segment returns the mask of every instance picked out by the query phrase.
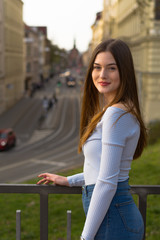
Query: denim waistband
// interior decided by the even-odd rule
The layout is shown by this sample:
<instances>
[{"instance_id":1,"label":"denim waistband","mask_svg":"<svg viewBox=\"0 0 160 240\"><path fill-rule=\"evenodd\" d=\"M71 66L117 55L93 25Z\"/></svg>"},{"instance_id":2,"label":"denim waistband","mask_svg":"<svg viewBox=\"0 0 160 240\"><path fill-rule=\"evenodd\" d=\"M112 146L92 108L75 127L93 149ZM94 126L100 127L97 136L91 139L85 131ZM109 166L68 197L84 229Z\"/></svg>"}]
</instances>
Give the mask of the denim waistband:
<instances>
[{"instance_id":1,"label":"denim waistband","mask_svg":"<svg viewBox=\"0 0 160 240\"><path fill-rule=\"evenodd\" d=\"M117 187L116 193L118 193L122 191L124 191L122 192L130 190L129 181L129 179L126 180L122 182L118 182ZM82 187L82 191L86 192L84 193L92 192L95 186L95 184L91 184L93 185L83 185Z\"/></svg>"}]
</instances>

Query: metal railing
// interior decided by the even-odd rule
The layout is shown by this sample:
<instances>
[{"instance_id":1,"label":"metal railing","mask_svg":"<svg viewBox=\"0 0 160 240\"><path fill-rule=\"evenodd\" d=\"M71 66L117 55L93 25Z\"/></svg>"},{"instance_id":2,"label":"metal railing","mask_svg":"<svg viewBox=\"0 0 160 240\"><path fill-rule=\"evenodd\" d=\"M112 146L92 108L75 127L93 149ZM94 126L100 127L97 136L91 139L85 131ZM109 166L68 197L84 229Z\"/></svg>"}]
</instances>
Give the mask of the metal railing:
<instances>
[{"instance_id":1,"label":"metal railing","mask_svg":"<svg viewBox=\"0 0 160 240\"><path fill-rule=\"evenodd\" d=\"M50 185L46 185L24 184L0 184L0 193L18 193L25 194L23 193L34 194L39 194L40 196L40 240L48 240L48 195L51 194L82 194L81 187L67 187ZM147 196L149 195L160 194L160 185L143 185L133 186L132 184L131 189L131 193L134 194L138 195L138 206L141 213L144 221L145 228L146 230L146 220L147 200ZM144 236L143 240L145 240L145 233Z\"/></svg>"}]
</instances>

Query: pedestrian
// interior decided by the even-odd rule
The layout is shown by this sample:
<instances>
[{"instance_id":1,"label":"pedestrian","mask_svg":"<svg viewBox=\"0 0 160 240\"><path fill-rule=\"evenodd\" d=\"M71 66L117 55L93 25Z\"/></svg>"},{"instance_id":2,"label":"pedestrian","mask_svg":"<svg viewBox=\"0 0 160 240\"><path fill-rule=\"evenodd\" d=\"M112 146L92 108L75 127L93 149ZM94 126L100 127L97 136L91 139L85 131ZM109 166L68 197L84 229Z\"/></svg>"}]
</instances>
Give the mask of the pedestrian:
<instances>
[{"instance_id":1,"label":"pedestrian","mask_svg":"<svg viewBox=\"0 0 160 240\"><path fill-rule=\"evenodd\" d=\"M45 118L47 115L49 103L48 98L45 96L44 96L42 104L43 108L43 111Z\"/></svg>"},{"instance_id":2,"label":"pedestrian","mask_svg":"<svg viewBox=\"0 0 160 240\"><path fill-rule=\"evenodd\" d=\"M66 177L48 173L43 173L38 176L43 178L37 184L52 182L59 185L74 186L82 186L82 195L83 205L86 216L84 227L82 232L81 239L90 240L142 240L144 233L144 226L142 217L130 193L129 178L129 172L131 168L131 163L133 159L137 159L141 154L147 142L147 136L146 129L141 114L139 104L134 67L131 53L126 43L118 39L109 39L99 44L93 52L88 69L85 81L81 115L80 134L79 151L83 150L84 156L84 167L83 172L75 175Z\"/></svg>"},{"instance_id":3,"label":"pedestrian","mask_svg":"<svg viewBox=\"0 0 160 240\"><path fill-rule=\"evenodd\" d=\"M52 97L51 99L48 100L48 111L54 106L54 102Z\"/></svg>"},{"instance_id":4,"label":"pedestrian","mask_svg":"<svg viewBox=\"0 0 160 240\"><path fill-rule=\"evenodd\" d=\"M56 96L56 93L54 93L52 99L55 104L59 101L58 100Z\"/></svg>"}]
</instances>

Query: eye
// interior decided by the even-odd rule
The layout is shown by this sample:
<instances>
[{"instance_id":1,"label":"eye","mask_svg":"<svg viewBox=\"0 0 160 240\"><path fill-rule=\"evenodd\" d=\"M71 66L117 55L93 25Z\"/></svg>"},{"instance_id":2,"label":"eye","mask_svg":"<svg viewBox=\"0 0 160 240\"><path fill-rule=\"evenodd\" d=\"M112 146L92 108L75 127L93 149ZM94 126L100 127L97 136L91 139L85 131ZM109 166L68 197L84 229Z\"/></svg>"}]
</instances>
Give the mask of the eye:
<instances>
[{"instance_id":1,"label":"eye","mask_svg":"<svg viewBox=\"0 0 160 240\"><path fill-rule=\"evenodd\" d=\"M116 70L116 67L113 66L108 68L106 69L111 72Z\"/></svg>"},{"instance_id":2,"label":"eye","mask_svg":"<svg viewBox=\"0 0 160 240\"><path fill-rule=\"evenodd\" d=\"M100 66L96 65L93 66L93 71L95 69L96 70L100 70L102 68Z\"/></svg>"}]
</instances>

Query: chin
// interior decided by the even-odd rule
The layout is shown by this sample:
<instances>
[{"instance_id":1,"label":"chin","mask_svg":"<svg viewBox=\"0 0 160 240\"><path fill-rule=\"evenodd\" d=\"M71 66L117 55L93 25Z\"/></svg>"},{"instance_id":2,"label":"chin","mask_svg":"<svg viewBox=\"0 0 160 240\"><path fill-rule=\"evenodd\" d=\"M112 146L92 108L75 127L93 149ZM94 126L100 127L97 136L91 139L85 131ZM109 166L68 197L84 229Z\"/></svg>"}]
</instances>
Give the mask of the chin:
<instances>
[{"instance_id":1,"label":"chin","mask_svg":"<svg viewBox=\"0 0 160 240\"><path fill-rule=\"evenodd\" d=\"M108 94L109 92L105 90L100 90L99 93L104 94Z\"/></svg>"}]
</instances>

